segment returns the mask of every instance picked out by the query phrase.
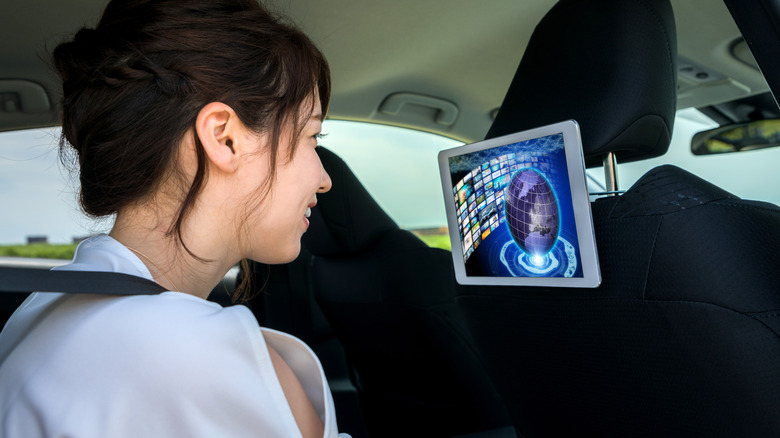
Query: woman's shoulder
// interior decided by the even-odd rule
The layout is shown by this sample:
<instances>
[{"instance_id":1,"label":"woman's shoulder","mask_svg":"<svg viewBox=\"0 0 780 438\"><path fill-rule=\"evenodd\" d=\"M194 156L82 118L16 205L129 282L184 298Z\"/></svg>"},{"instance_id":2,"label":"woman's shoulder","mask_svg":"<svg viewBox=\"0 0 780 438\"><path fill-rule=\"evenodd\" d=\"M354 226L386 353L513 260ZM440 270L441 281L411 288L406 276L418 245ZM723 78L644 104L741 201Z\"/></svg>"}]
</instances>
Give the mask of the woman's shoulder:
<instances>
[{"instance_id":1,"label":"woman's shoulder","mask_svg":"<svg viewBox=\"0 0 780 438\"><path fill-rule=\"evenodd\" d=\"M0 406L18 406L19 399L52 413L66 408L81 412L111 405L112 412L124 412L127 430L178 430L170 436L203 436L203 431L218 427L230 431L230 436L249 436L251 431L266 431L268 436L283 436L295 426L274 373L261 330L250 311L244 306L221 307L217 304L180 293L167 292L155 296L103 297L80 295L65 296L52 300L46 316L21 340L6 366L0 367L0 384L7 385L7 396L0 396ZM64 422L79 421L74 417L61 418L54 416L47 421ZM230 424L216 424L226 418L232 418Z\"/></svg>"},{"instance_id":2,"label":"woman's shoulder","mask_svg":"<svg viewBox=\"0 0 780 438\"><path fill-rule=\"evenodd\" d=\"M114 336L115 340L144 350L149 354L159 353L168 356L175 352L183 356L200 355L210 350L211 354L228 349L251 350L251 345L261 340L261 332L256 320L249 310L243 306L223 307L217 304L184 293L174 292L166 292L159 295L127 297L92 306L91 313L75 325L85 325L80 329L90 334L101 330L106 335ZM243 351L245 355L252 351Z\"/></svg>"},{"instance_id":3,"label":"woman's shoulder","mask_svg":"<svg viewBox=\"0 0 780 438\"><path fill-rule=\"evenodd\" d=\"M120 363L128 360L132 363L164 361L171 363L191 363L209 355L245 360L256 356L258 346L264 344L259 326L250 311L244 306L223 307L219 305L184 293L168 292L162 294L119 297L108 297L83 294L66 295L40 294L28 302L18 315L14 315L13 325L19 325L19 339L11 343L23 347L19 354L26 351L39 358L46 356L62 364L73 358L89 359L104 364L108 361Z\"/></svg>"},{"instance_id":4,"label":"woman's shoulder","mask_svg":"<svg viewBox=\"0 0 780 438\"><path fill-rule=\"evenodd\" d=\"M171 329L180 329L186 333L191 330L221 333L219 329L223 328L232 331L246 319L256 320L246 307L241 305L225 307L213 302L181 292L165 292L157 295L141 295L125 297L100 307L100 312L106 312L107 316L133 319L136 324L147 324L153 326L163 325Z\"/></svg>"},{"instance_id":5,"label":"woman's shoulder","mask_svg":"<svg viewBox=\"0 0 780 438\"><path fill-rule=\"evenodd\" d=\"M261 330L251 312L244 306L223 307L199 298L180 293L167 292L159 295L120 297L102 297L83 294L67 295L48 301L46 309L25 321L26 330L21 330L17 340L4 339L14 346L2 368L3 378L13 375L29 377L33 381L46 385L58 381L57 385L78 387L89 382L99 383L106 388L131 390L132 385L140 384L163 391L175 391L184 394L226 386L240 385L242 381L262 379L269 371L264 363L267 352ZM64 375L69 377L64 381L60 378Z\"/></svg>"}]
</instances>

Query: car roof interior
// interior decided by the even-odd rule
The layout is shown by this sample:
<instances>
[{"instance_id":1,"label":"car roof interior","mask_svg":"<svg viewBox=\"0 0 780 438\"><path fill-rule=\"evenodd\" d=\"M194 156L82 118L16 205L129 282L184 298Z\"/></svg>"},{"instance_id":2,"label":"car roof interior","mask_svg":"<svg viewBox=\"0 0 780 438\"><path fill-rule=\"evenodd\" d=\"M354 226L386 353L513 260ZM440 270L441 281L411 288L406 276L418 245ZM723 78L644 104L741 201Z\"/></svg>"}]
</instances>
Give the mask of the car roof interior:
<instances>
[{"instance_id":1,"label":"car roof interior","mask_svg":"<svg viewBox=\"0 0 780 438\"><path fill-rule=\"evenodd\" d=\"M466 142L481 140L490 126L514 72L518 55L522 53L536 24L556 2L551 0L522 1L498 0L485 4L479 2L432 0L428 1L356 2L349 0L306 1L272 0L273 7L303 28L322 49L332 67L333 95L329 118L404 126L436 133ZM0 58L11 61L0 64L0 94L3 100L3 110L0 114L0 131L56 125L57 81L47 63L47 51L81 27L95 25L106 0L81 0L70 2L30 0L23 2L4 2L0 7L0 37L7 42L0 47ZM673 0L672 4L678 24L679 75L678 108L706 106L768 91L767 86L725 5L720 0Z\"/></svg>"}]
</instances>

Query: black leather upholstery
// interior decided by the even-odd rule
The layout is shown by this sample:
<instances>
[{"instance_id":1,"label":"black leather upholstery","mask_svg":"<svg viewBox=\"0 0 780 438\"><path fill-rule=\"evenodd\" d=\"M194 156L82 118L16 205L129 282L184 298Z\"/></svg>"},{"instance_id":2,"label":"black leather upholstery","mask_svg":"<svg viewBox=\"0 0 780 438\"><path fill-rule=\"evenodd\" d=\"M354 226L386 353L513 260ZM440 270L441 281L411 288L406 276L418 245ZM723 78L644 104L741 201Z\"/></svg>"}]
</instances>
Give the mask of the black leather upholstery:
<instances>
[{"instance_id":1,"label":"black leather upholstery","mask_svg":"<svg viewBox=\"0 0 780 438\"><path fill-rule=\"evenodd\" d=\"M743 200L674 166L662 166L647 173L622 196L601 199L591 204L603 282L597 289L459 287L457 302L509 408L516 430L528 436L681 436L780 436L780 277L775 272L780 264L780 209L774 205ZM668 64L674 65L674 25L668 0L560 1L537 29L490 135L495 136L572 117L580 121L588 159L595 163L605 151L616 151L627 160L656 156L667 148L671 132L675 89ZM548 99L548 92L562 85L569 91L584 89L570 99Z\"/></svg>"},{"instance_id":2,"label":"black leather upholstery","mask_svg":"<svg viewBox=\"0 0 780 438\"><path fill-rule=\"evenodd\" d=\"M313 209L310 228L303 238L304 247L313 254L310 268L312 289L324 313L344 346L349 361L355 368L367 426L372 437L391 436L450 436L511 425L509 417L492 384L454 303L454 276L449 252L429 247L410 232L400 229L375 202L340 158L326 149L319 148L320 157L333 182L332 191L318 196L318 206Z\"/></svg>"}]
</instances>

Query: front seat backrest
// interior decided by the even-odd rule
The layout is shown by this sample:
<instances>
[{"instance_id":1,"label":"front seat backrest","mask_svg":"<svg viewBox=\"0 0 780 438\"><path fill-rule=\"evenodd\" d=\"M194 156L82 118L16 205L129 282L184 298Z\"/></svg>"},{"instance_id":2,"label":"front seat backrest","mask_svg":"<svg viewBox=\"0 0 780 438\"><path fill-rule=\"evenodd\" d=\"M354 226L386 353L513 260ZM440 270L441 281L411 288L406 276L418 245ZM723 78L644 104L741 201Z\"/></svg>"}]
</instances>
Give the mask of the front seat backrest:
<instances>
[{"instance_id":1,"label":"front seat backrest","mask_svg":"<svg viewBox=\"0 0 780 438\"><path fill-rule=\"evenodd\" d=\"M311 254L310 283L319 304L345 349L347 357L356 371L356 380L369 433L373 437L417 436L444 437L511 426L510 421L461 317L455 306L454 277L450 252L429 247L412 233L399 228L371 197L343 160L325 148L317 148L321 159L333 182L332 190L318 196L319 203L312 213L310 230L303 236L302 243Z\"/></svg>"},{"instance_id":2,"label":"front seat backrest","mask_svg":"<svg viewBox=\"0 0 780 438\"><path fill-rule=\"evenodd\" d=\"M664 165L647 173L623 195L604 198L591 204L602 276L601 287L594 289L490 287L459 287L457 302L509 408L516 431L529 437L546 436L780 436L780 276L774 274L780 264L780 209L773 205L743 200L679 168ZM489 135L498 136L567 119L580 122L587 165L599 164L604 154L612 152L623 162L661 155L669 145L675 108L676 45L673 12L668 0L560 0L537 27Z\"/></svg>"}]
</instances>

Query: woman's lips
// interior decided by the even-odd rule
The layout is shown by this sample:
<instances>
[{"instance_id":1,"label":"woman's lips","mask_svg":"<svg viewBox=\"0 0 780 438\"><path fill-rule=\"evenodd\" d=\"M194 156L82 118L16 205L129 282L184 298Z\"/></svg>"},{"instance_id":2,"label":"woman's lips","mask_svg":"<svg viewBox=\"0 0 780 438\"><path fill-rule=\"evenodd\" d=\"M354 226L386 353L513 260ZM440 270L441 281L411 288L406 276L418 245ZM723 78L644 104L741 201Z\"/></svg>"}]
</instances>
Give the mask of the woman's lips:
<instances>
[{"instance_id":1,"label":"woman's lips","mask_svg":"<svg viewBox=\"0 0 780 438\"><path fill-rule=\"evenodd\" d=\"M305 225L305 227L307 230L310 224L309 219L311 215L313 205L308 207L307 208L305 212L303 220Z\"/></svg>"}]
</instances>

